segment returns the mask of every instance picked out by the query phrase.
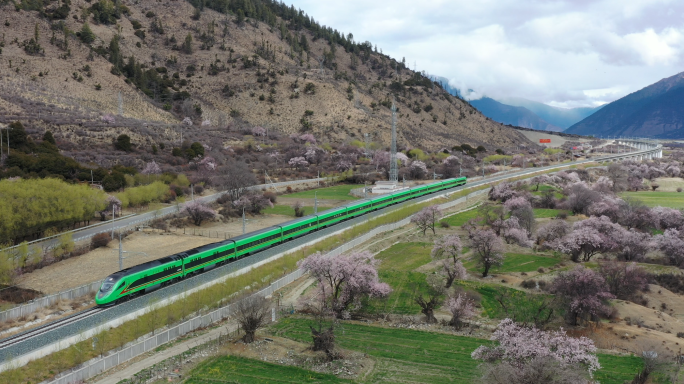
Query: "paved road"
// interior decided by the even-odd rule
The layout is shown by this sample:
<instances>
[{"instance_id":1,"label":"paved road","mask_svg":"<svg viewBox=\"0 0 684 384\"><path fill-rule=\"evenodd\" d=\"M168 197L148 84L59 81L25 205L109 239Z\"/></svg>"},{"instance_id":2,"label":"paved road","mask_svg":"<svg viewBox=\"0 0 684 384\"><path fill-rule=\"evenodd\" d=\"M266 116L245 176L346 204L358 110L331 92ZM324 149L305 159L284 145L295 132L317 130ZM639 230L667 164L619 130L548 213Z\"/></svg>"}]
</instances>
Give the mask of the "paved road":
<instances>
[{"instance_id":1,"label":"paved road","mask_svg":"<svg viewBox=\"0 0 684 384\"><path fill-rule=\"evenodd\" d=\"M169 215L178 212L182 209L183 205L174 205L154 211L136 215L126 216L116 220L107 223L97 224L71 231L75 242L87 239L97 234L128 227L137 224L142 224L163 216ZM312 179L306 179L282 182L270 184L260 184L246 188L252 190L260 190L264 188L279 187L283 187L291 185L321 181L325 181L325 178L316 178ZM32 241L28 244L38 244L42 247L50 248L58 244L59 240L59 235L48 239ZM225 192L218 192L219 193L200 197L195 199L208 203L214 202Z\"/></svg>"}]
</instances>

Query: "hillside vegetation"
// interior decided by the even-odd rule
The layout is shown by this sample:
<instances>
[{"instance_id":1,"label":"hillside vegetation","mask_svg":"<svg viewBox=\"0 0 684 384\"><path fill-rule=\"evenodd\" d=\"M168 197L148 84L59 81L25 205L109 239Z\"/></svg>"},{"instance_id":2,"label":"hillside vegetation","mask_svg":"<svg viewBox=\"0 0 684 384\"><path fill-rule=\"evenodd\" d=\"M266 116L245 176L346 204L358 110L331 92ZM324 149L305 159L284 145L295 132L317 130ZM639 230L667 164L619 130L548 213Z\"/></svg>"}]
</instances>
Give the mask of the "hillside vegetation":
<instances>
[{"instance_id":1,"label":"hillside vegetation","mask_svg":"<svg viewBox=\"0 0 684 384\"><path fill-rule=\"evenodd\" d=\"M505 148L527 141L515 131L487 119L464 101L449 94L422 74L408 69L403 60L394 60L369 42L357 42L351 35L320 25L302 11L273 1L248 0L239 2L194 0L149 2L62 0L44 1L1 2L0 8L7 19L0 21L0 32L3 36L0 59L0 122L22 121L34 136L49 128L57 139L77 144L68 150L79 153L98 144L109 145L120 133L130 135L133 146L146 147L161 143L180 143L183 128L183 138L223 146L240 130L257 124L285 134L311 132L331 142L344 142L370 135L370 139L386 145L389 141L391 99L396 97L400 144L435 149L465 143ZM98 161L95 155L81 159Z\"/></svg>"}]
</instances>

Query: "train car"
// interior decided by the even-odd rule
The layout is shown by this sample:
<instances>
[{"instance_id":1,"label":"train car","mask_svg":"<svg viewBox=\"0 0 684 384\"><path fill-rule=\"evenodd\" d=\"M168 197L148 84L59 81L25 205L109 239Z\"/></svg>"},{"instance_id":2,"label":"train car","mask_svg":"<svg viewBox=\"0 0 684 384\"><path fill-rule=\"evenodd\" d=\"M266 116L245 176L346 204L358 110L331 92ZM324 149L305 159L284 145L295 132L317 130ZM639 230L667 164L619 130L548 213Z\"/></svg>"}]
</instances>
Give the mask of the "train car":
<instances>
[{"instance_id":1,"label":"train car","mask_svg":"<svg viewBox=\"0 0 684 384\"><path fill-rule=\"evenodd\" d=\"M122 270L111 275L106 278L96 296L95 300L97 304L103 306L115 304L129 298L155 289L180 279L184 277L183 259L188 256L184 253L180 253L175 255L169 256L141 264Z\"/></svg>"},{"instance_id":2,"label":"train car","mask_svg":"<svg viewBox=\"0 0 684 384\"><path fill-rule=\"evenodd\" d=\"M282 231L282 241L286 241L310 233L318 228L318 217L315 215L310 215L305 217L287 222L279 225Z\"/></svg>"},{"instance_id":3,"label":"train car","mask_svg":"<svg viewBox=\"0 0 684 384\"><path fill-rule=\"evenodd\" d=\"M393 202L393 195L391 194L387 194L389 195L385 195L372 199L372 204L373 210L377 210L388 206L392 204Z\"/></svg>"},{"instance_id":4,"label":"train car","mask_svg":"<svg viewBox=\"0 0 684 384\"><path fill-rule=\"evenodd\" d=\"M232 238L231 240L235 242L236 252L236 256L239 258L280 243L282 240L282 230L280 226L273 226Z\"/></svg>"},{"instance_id":5,"label":"train car","mask_svg":"<svg viewBox=\"0 0 684 384\"><path fill-rule=\"evenodd\" d=\"M316 215L318 219L318 228L324 228L328 226L333 225L347 218L347 207L338 207L327 210L320 214Z\"/></svg>"},{"instance_id":6,"label":"train car","mask_svg":"<svg viewBox=\"0 0 684 384\"><path fill-rule=\"evenodd\" d=\"M231 239L220 242L209 244L189 250L184 252L186 255L183 260L184 268L185 269L184 276L196 274L206 271L215 267L215 266L235 257L235 242Z\"/></svg>"},{"instance_id":7,"label":"train car","mask_svg":"<svg viewBox=\"0 0 684 384\"><path fill-rule=\"evenodd\" d=\"M364 199L345 205L347 212L347 218L351 218L365 214L369 211L373 209L372 200L368 199Z\"/></svg>"},{"instance_id":8,"label":"train car","mask_svg":"<svg viewBox=\"0 0 684 384\"><path fill-rule=\"evenodd\" d=\"M307 234L320 228L324 228L349 218L360 216L374 210L432 193L466 184L466 177L460 177L415 187L372 199L359 200L341 207L330 209L321 213L290 221L277 226L266 228L223 241L207 245L124 269L107 277L96 295L96 303L101 306L111 305L171 283L188 276L200 273L230 261L250 254L291 239Z\"/></svg>"}]
</instances>

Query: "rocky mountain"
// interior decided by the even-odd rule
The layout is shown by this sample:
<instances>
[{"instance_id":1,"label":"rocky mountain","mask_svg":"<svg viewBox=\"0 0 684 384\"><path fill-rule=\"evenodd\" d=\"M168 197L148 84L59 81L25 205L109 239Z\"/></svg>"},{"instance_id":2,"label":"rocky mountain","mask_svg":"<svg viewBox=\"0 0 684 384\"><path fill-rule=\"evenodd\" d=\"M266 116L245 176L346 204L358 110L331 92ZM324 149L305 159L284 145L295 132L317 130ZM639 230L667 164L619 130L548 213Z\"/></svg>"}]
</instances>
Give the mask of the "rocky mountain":
<instances>
[{"instance_id":1,"label":"rocky mountain","mask_svg":"<svg viewBox=\"0 0 684 384\"><path fill-rule=\"evenodd\" d=\"M579 108L561 108L550 106L546 104L522 98L516 98L515 97L498 99L499 102L507 105L526 108L548 123L561 128L565 129L593 114L602 107L591 108L589 107Z\"/></svg>"},{"instance_id":2,"label":"rocky mountain","mask_svg":"<svg viewBox=\"0 0 684 384\"><path fill-rule=\"evenodd\" d=\"M227 146L242 139L241 134L256 125L281 134L312 133L320 140L339 143L362 139L366 133L378 144L389 144L392 99L396 100L400 145L437 149L465 143L493 148L510 148L528 140L514 130L488 119L463 100L450 95L441 86L377 50L370 42L357 42L334 29L322 26L302 11L273 0L214 1L180 0L135 1L81 0L0 2L0 36L0 123L21 120L34 137L50 129L58 141L70 141L74 152L98 145L109 146L117 135L128 134L136 148L157 146L166 151L187 138L212 146ZM81 161L97 161L96 156L76 157Z\"/></svg>"},{"instance_id":3,"label":"rocky mountain","mask_svg":"<svg viewBox=\"0 0 684 384\"><path fill-rule=\"evenodd\" d=\"M567 129L565 132L586 135L592 135L604 137L611 136L634 136L673 139L684 137L684 84L684 73L680 73L671 77L663 79L653 84L606 105L597 112Z\"/></svg>"},{"instance_id":4,"label":"rocky mountain","mask_svg":"<svg viewBox=\"0 0 684 384\"><path fill-rule=\"evenodd\" d=\"M543 120L534 113L526 108L507 105L499 102L491 98L484 97L477 100L471 100L470 103L482 113L493 120L504 124L508 124L516 126L538 130L553 131L562 131L563 129L553 125Z\"/></svg>"}]
</instances>

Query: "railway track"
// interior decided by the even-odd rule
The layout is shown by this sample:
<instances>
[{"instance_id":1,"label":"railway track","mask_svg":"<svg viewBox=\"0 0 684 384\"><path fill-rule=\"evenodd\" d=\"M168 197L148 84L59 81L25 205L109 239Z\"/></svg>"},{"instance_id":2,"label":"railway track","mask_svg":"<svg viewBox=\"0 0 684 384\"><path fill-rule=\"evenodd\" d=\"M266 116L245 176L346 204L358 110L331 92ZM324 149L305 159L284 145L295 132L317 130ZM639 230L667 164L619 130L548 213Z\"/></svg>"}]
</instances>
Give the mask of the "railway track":
<instances>
[{"instance_id":1,"label":"railway track","mask_svg":"<svg viewBox=\"0 0 684 384\"><path fill-rule=\"evenodd\" d=\"M27 340L41 335L68 324L76 322L105 310L108 308L93 307L71 315L40 326L24 332L0 340L0 349L3 349L15 344L23 342Z\"/></svg>"},{"instance_id":2,"label":"railway track","mask_svg":"<svg viewBox=\"0 0 684 384\"><path fill-rule=\"evenodd\" d=\"M289 244L282 244L228 264L214 269L194 277L158 290L118 305L106 308L91 308L22 333L0 340L0 361L23 355L42 346L59 341L66 337L76 335L85 328L94 326L110 319L119 317L138 309L142 305L147 305L168 295L179 294L200 284L204 281L214 279L238 269L246 267L279 253L285 252L289 248L306 243L316 237L334 232L345 226L357 224L377 215L373 214L367 217L362 216L352 219L345 224L340 223L297 239L293 239ZM515 177L519 177L569 165L565 164L534 168L508 174L495 176L473 182L470 186L476 186ZM573 163L578 165L583 163L609 160L619 157L615 155ZM421 201L431 196L425 196L415 201ZM396 207L386 207L382 211L393 209ZM30 339L31 343L24 343ZM459 187L454 190L458 190L464 187ZM628 156L634 154L624 154ZM650 151L641 151L645 153Z\"/></svg>"}]
</instances>

